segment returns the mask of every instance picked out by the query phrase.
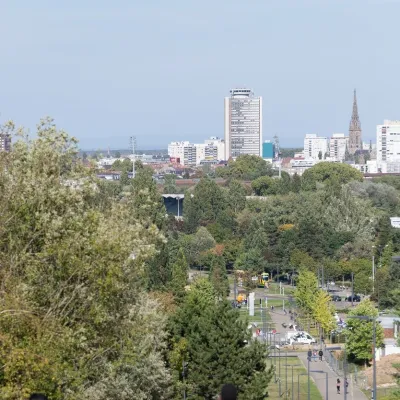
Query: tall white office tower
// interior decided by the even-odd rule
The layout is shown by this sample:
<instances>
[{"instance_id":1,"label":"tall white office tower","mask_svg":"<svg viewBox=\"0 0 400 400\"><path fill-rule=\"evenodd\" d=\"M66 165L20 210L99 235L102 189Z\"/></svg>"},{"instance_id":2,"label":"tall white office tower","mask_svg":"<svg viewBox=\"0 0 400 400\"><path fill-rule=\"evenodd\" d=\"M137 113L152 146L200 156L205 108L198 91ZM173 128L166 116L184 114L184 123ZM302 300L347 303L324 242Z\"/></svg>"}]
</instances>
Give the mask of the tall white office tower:
<instances>
[{"instance_id":1,"label":"tall white office tower","mask_svg":"<svg viewBox=\"0 0 400 400\"><path fill-rule=\"evenodd\" d=\"M230 97L225 97L225 159L235 158L243 154L248 154L262 156L262 97L255 97L251 89L239 88L230 90Z\"/></svg>"}]
</instances>

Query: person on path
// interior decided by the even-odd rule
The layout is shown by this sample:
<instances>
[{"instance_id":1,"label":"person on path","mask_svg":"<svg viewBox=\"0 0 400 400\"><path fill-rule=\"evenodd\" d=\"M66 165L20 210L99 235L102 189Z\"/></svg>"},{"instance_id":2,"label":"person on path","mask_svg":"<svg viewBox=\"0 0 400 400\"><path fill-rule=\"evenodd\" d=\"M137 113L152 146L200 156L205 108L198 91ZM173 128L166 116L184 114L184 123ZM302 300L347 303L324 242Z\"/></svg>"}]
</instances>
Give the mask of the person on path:
<instances>
[{"instance_id":1,"label":"person on path","mask_svg":"<svg viewBox=\"0 0 400 400\"><path fill-rule=\"evenodd\" d=\"M348 389L349 383L348 378L345 378L345 380L344 384L346 393L348 393Z\"/></svg>"},{"instance_id":2,"label":"person on path","mask_svg":"<svg viewBox=\"0 0 400 400\"><path fill-rule=\"evenodd\" d=\"M219 400L237 400L237 396L238 396L237 390L235 386L231 384L226 384L222 387L220 397L219 395Z\"/></svg>"},{"instance_id":3,"label":"person on path","mask_svg":"<svg viewBox=\"0 0 400 400\"><path fill-rule=\"evenodd\" d=\"M322 361L323 353L322 349L321 351L320 349L318 355L319 353L319 360Z\"/></svg>"},{"instance_id":4,"label":"person on path","mask_svg":"<svg viewBox=\"0 0 400 400\"><path fill-rule=\"evenodd\" d=\"M336 389L337 387L337 394L340 394L340 386L341 382L339 378L337 378Z\"/></svg>"},{"instance_id":5,"label":"person on path","mask_svg":"<svg viewBox=\"0 0 400 400\"><path fill-rule=\"evenodd\" d=\"M313 361L316 362L317 360L317 352L315 349L313 352Z\"/></svg>"}]
</instances>

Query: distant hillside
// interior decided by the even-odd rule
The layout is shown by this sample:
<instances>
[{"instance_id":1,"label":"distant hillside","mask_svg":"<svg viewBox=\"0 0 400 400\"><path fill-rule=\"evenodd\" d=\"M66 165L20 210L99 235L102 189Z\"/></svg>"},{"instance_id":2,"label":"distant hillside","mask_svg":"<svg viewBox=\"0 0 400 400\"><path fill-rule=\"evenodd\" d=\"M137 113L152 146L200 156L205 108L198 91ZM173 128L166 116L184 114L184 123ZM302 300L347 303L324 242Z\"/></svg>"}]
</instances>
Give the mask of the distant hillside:
<instances>
[{"instance_id":1,"label":"distant hillside","mask_svg":"<svg viewBox=\"0 0 400 400\"><path fill-rule=\"evenodd\" d=\"M122 156L131 154L132 152L131 150L127 149L116 149L110 150L106 149L92 150L85 150L81 149L79 153L82 157L83 153L85 153L89 156L91 156L95 154L101 154L105 156L106 156L109 152L111 156L114 156L119 153ZM136 154L140 155L142 154L153 155L164 155L168 154L168 153L167 149L158 149L154 150L138 150L137 149Z\"/></svg>"}]
</instances>

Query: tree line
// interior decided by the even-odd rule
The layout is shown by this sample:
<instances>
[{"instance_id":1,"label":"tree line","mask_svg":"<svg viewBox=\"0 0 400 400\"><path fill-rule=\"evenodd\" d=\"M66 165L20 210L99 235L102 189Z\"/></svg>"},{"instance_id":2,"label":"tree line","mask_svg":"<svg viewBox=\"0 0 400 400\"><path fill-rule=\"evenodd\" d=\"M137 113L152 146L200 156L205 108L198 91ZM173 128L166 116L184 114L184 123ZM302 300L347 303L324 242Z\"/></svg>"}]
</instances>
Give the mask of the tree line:
<instances>
[{"instance_id":1,"label":"tree line","mask_svg":"<svg viewBox=\"0 0 400 400\"><path fill-rule=\"evenodd\" d=\"M399 251L398 233L390 227L389 217L399 211L398 187L388 182L364 182L352 171L318 167L302 177L283 176L278 181L269 165L257 157L245 156L229 163L223 173L227 179L224 188L207 176L185 193L183 222L167 215L151 169L137 161L135 178L111 182L96 178L95 171L80 160L76 140L57 128L51 119L40 121L34 140L10 124L5 127L19 137L10 153L0 153L0 289L0 398L22 399L32 391L44 391L53 399L179 399L184 391L192 398L213 398L222 384L230 381L238 384L241 398L259 400L266 398L271 374L265 363L266 348L261 343L252 341L246 323L226 299L229 293L228 274L235 269L245 270L251 275L267 271L280 280L293 271L307 270L314 273L323 265L327 277L334 279L354 273L357 288L367 294L372 290L370 282L364 278L371 255L375 253L381 277L375 291L382 306L398 307L398 267L390 261L392 254ZM247 200L248 188L243 181L251 179L254 192L259 185L253 182L265 177L276 180L279 190L261 193L267 198ZM200 277L189 279L189 270L196 271Z\"/></svg>"}]
</instances>

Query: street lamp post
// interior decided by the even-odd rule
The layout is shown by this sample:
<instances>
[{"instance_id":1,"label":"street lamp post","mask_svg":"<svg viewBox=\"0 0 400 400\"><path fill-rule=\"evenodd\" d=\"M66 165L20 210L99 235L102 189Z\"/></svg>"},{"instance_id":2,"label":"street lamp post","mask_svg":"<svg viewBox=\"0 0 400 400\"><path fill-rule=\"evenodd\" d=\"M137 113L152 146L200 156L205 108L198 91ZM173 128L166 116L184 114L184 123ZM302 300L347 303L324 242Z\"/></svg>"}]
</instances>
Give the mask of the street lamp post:
<instances>
[{"instance_id":1,"label":"street lamp post","mask_svg":"<svg viewBox=\"0 0 400 400\"><path fill-rule=\"evenodd\" d=\"M309 356L307 357L308 363L307 373L308 377L308 400L310 400L310 363L312 355L312 351L310 349L307 354Z\"/></svg>"},{"instance_id":2,"label":"street lamp post","mask_svg":"<svg viewBox=\"0 0 400 400\"><path fill-rule=\"evenodd\" d=\"M294 367L300 367L303 365L301 364L291 364L289 365L285 365L286 367L288 366L292 368L291 384L292 386L292 400L294 400Z\"/></svg>"},{"instance_id":3,"label":"street lamp post","mask_svg":"<svg viewBox=\"0 0 400 400\"><path fill-rule=\"evenodd\" d=\"M375 400L377 399L377 390L376 369L376 318L367 316L349 316L348 318L370 321L374 322L373 323L373 382L372 399Z\"/></svg>"},{"instance_id":4,"label":"street lamp post","mask_svg":"<svg viewBox=\"0 0 400 400\"><path fill-rule=\"evenodd\" d=\"M183 387L183 400L186 400L187 396L186 395L185 378L186 374L187 364L184 360L182 363L182 371Z\"/></svg>"},{"instance_id":5,"label":"street lamp post","mask_svg":"<svg viewBox=\"0 0 400 400\"><path fill-rule=\"evenodd\" d=\"M373 291L374 293L375 291L375 257L373 253L372 258L372 273L373 289L372 287Z\"/></svg>"},{"instance_id":6,"label":"street lamp post","mask_svg":"<svg viewBox=\"0 0 400 400\"><path fill-rule=\"evenodd\" d=\"M372 291L375 292L375 277L376 273L375 262L375 256L374 251L373 249L372 259L372 276L373 286ZM379 267L381 266L381 261L382 251L389 245L384 245L386 246L378 246L379 260L378 268ZM374 244L372 247L374 249L377 248Z\"/></svg>"},{"instance_id":7,"label":"street lamp post","mask_svg":"<svg viewBox=\"0 0 400 400\"><path fill-rule=\"evenodd\" d=\"M177 214L179 220L180 214L180 198L178 195L176 198L177 202L178 209L177 210Z\"/></svg>"},{"instance_id":8,"label":"street lamp post","mask_svg":"<svg viewBox=\"0 0 400 400\"><path fill-rule=\"evenodd\" d=\"M279 379L278 377L279 381L278 381L279 383L279 395L281 395L281 360L280 362L281 358L281 350L282 349L278 348L279 353L278 360L278 371Z\"/></svg>"}]
</instances>

